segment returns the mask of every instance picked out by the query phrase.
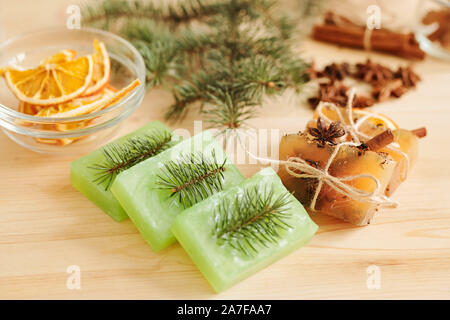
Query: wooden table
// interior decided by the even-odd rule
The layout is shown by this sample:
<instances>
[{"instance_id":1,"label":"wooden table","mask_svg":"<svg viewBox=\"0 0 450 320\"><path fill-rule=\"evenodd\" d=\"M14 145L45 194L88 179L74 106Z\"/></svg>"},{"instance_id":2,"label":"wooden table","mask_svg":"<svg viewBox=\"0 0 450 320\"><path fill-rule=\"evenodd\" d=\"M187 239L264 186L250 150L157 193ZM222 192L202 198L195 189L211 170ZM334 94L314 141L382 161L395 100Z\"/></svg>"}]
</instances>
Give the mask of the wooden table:
<instances>
[{"instance_id":1,"label":"wooden table","mask_svg":"<svg viewBox=\"0 0 450 320\"><path fill-rule=\"evenodd\" d=\"M69 180L69 164L77 155L61 158L40 155L24 149L0 134L0 298L59 298L70 299L93 298L159 299L194 298L278 299L349 298L362 299L401 298L450 299L450 142L450 65L430 58L416 65L416 69L423 79L416 90L399 99L376 105L376 110L387 114L405 128L428 127L429 136L420 142L420 157L407 182L400 187L393 198L401 204L397 209L385 210L377 215L370 226L358 228L331 218L317 215L312 217L321 228L308 245L223 293L215 294L181 247L177 244L157 254L153 253L130 221L115 223L73 188ZM65 10L70 1L40 1L39 6L49 11L44 15L35 15L37 2L31 0L16 2L0 0L0 40L33 28L65 23ZM279 128L285 133L301 130L313 112L304 104L288 94L280 98L266 101L259 118L250 123L257 128ZM156 89L147 93L144 103L126 123L119 134L124 134L151 120L162 120L164 110L172 100L169 93ZM367 54L361 51L342 49L306 40L301 49L306 58L314 58L319 66L332 61L364 61ZM75 264L81 269L81 290L69 290L66 286L68 275L66 268ZM380 271L381 288L369 289L367 284L372 267ZM384 55L370 54L373 60L394 66L407 61ZM193 121L200 118L194 113L183 122L171 126L192 130ZM246 178L258 171L261 165L239 165Z\"/></svg>"}]
</instances>

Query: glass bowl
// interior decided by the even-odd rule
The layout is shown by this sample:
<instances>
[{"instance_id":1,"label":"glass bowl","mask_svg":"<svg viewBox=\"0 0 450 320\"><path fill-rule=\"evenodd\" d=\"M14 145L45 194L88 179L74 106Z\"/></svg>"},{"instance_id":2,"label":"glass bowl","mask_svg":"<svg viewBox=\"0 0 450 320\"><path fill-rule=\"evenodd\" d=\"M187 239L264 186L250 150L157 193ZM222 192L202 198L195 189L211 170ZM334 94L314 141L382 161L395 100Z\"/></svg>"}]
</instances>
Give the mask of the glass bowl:
<instances>
[{"instance_id":1,"label":"glass bowl","mask_svg":"<svg viewBox=\"0 0 450 320\"><path fill-rule=\"evenodd\" d=\"M125 98L105 109L82 115L64 118L40 117L26 114L18 111L19 102L7 87L6 82L0 80L0 125L7 136L20 145L36 152L58 154L91 150L111 138L123 121L132 114L141 103L145 92L145 65L142 57L136 49L127 41L116 35L105 31L89 28L70 30L62 27L60 28L44 29L21 35L6 41L0 45L0 66L11 65L15 67L29 68L36 67L42 59L63 49L71 49L77 52L76 58L93 52L93 40L97 39L105 44L111 60L111 71L110 84L116 88L120 89L126 86L136 79L140 79L141 85L136 88Z\"/></svg>"}]
</instances>

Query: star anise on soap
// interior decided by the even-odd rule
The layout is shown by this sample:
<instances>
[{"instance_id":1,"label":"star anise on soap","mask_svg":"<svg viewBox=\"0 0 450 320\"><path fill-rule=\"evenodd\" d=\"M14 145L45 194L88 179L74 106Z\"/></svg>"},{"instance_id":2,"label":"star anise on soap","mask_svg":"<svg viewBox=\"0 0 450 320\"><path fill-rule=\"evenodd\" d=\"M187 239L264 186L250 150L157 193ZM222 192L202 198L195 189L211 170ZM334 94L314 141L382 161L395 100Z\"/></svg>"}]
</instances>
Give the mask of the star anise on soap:
<instances>
[{"instance_id":1,"label":"star anise on soap","mask_svg":"<svg viewBox=\"0 0 450 320\"><path fill-rule=\"evenodd\" d=\"M397 79L401 79L404 87L407 88L416 87L416 84L421 80L420 76L413 71L411 66L405 67L407 68L399 67L398 69L394 74L394 78Z\"/></svg>"},{"instance_id":2,"label":"star anise on soap","mask_svg":"<svg viewBox=\"0 0 450 320\"><path fill-rule=\"evenodd\" d=\"M380 64L372 62L369 58L365 63L356 63L356 70L354 74L354 77L363 81L369 83L373 85L382 85L391 80L394 76L392 70Z\"/></svg>"},{"instance_id":3,"label":"star anise on soap","mask_svg":"<svg viewBox=\"0 0 450 320\"><path fill-rule=\"evenodd\" d=\"M345 135L345 129L341 126L340 122L333 122L328 126L325 125L320 117L317 120L317 128L309 128L308 133L315 138L313 139L318 142L318 147L324 147L328 143L332 145L336 145L336 139L341 137Z\"/></svg>"}]
</instances>

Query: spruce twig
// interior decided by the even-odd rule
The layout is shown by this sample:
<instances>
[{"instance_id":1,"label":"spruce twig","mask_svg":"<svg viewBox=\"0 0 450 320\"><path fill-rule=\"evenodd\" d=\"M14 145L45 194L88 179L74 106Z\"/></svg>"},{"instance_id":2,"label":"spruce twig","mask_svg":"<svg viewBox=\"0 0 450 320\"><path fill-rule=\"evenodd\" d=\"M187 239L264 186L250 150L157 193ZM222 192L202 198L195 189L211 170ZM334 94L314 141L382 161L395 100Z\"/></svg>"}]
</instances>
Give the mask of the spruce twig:
<instances>
[{"instance_id":1,"label":"spruce twig","mask_svg":"<svg viewBox=\"0 0 450 320\"><path fill-rule=\"evenodd\" d=\"M158 183L162 189L168 189L171 193L170 197L174 197L184 208L188 208L200 201L205 199L215 193L221 191L223 187L226 159L222 162L218 162L214 151L212 151L210 156L206 156L202 153L195 153L181 154L178 160L172 160L165 164L160 175L158 175Z\"/></svg>"},{"instance_id":2,"label":"spruce twig","mask_svg":"<svg viewBox=\"0 0 450 320\"><path fill-rule=\"evenodd\" d=\"M138 163L156 155L167 149L171 146L170 142L172 138L172 134L166 131L162 132L156 129L149 134L139 137L133 137L129 139L121 145L115 143L105 146L102 150L104 157L104 161L87 167L97 171L95 180L93 181L101 185L105 185L105 190L109 189L115 178L120 172L130 168Z\"/></svg>"},{"instance_id":3,"label":"spruce twig","mask_svg":"<svg viewBox=\"0 0 450 320\"><path fill-rule=\"evenodd\" d=\"M217 208L215 219L216 222L214 232L214 236L221 244L228 245L246 255L251 255L258 252L260 247L267 247L277 242L281 235L282 230L286 230L291 228L287 221L291 215L288 211L291 203L290 193L286 191L276 196L273 186L259 185L245 189L243 193L238 193L233 200L226 198L222 199Z\"/></svg>"},{"instance_id":4,"label":"spruce twig","mask_svg":"<svg viewBox=\"0 0 450 320\"><path fill-rule=\"evenodd\" d=\"M100 25L104 28L117 31L132 42L144 57L147 70L147 82L149 86L165 85L170 84L174 99L166 114L166 119L175 120L182 118L191 106L198 105L211 126L233 130L240 127L255 114L265 95L281 94L286 88L293 88L298 91L308 79L306 71L308 66L293 50L293 38L295 23L284 15L279 14L274 0L187 0L159 7L149 0L136 0L129 2L122 0L104 0L87 8L83 12L83 23Z\"/></svg>"}]
</instances>

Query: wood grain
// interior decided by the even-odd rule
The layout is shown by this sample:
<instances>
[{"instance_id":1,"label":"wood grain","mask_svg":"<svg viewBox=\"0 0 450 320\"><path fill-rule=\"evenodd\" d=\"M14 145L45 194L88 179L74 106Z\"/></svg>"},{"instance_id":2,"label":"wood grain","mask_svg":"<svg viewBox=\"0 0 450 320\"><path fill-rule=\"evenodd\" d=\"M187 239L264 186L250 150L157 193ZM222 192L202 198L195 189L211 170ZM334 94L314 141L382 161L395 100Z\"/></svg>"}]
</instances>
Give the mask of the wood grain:
<instances>
[{"instance_id":1,"label":"wood grain","mask_svg":"<svg viewBox=\"0 0 450 320\"><path fill-rule=\"evenodd\" d=\"M399 208L380 212L369 227L357 228L325 216L312 216L321 228L310 244L223 293L216 295L179 245L175 245L158 254L152 252L131 222L115 223L70 186L69 163L79 155L52 157L32 153L15 144L4 135L0 134L0 299L47 298L80 299L84 298L125 299L206 299L231 298L263 299L422 298L450 299L450 150L449 145L450 107L450 65L430 58L415 66L423 79L416 90L399 99L375 106L376 110L385 113L405 128L428 127L429 136L420 142L420 154L418 162L407 182L400 187L393 198L401 203ZM9 8L0 12L0 40L29 29L65 23L65 9L70 1L39 1L39 7L48 9L45 15L34 15L38 1L13 2L0 0L1 8ZM308 107L288 93L282 97L266 101L259 118L251 121L255 128L279 128L283 133L299 131L313 114ZM314 58L319 65L333 61L362 61L369 55L376 61L395 66L407 62L396 58L306 41L300 49L306 58ZM171 102L169 93L159 90L148 92L143 104L117 134L124 134L151 120L161 119L165 108ZM77 264L81 269L81 290L68 290L66 267ZM367 268L372 264L381 269L381 289L367 289ZM191 129L198 115L194 114L171 127ZM246 164L238 166L247 178L263 166ZM23 13L25 17L19 23L15 17Z\"/></svg>"}]
</instances>

